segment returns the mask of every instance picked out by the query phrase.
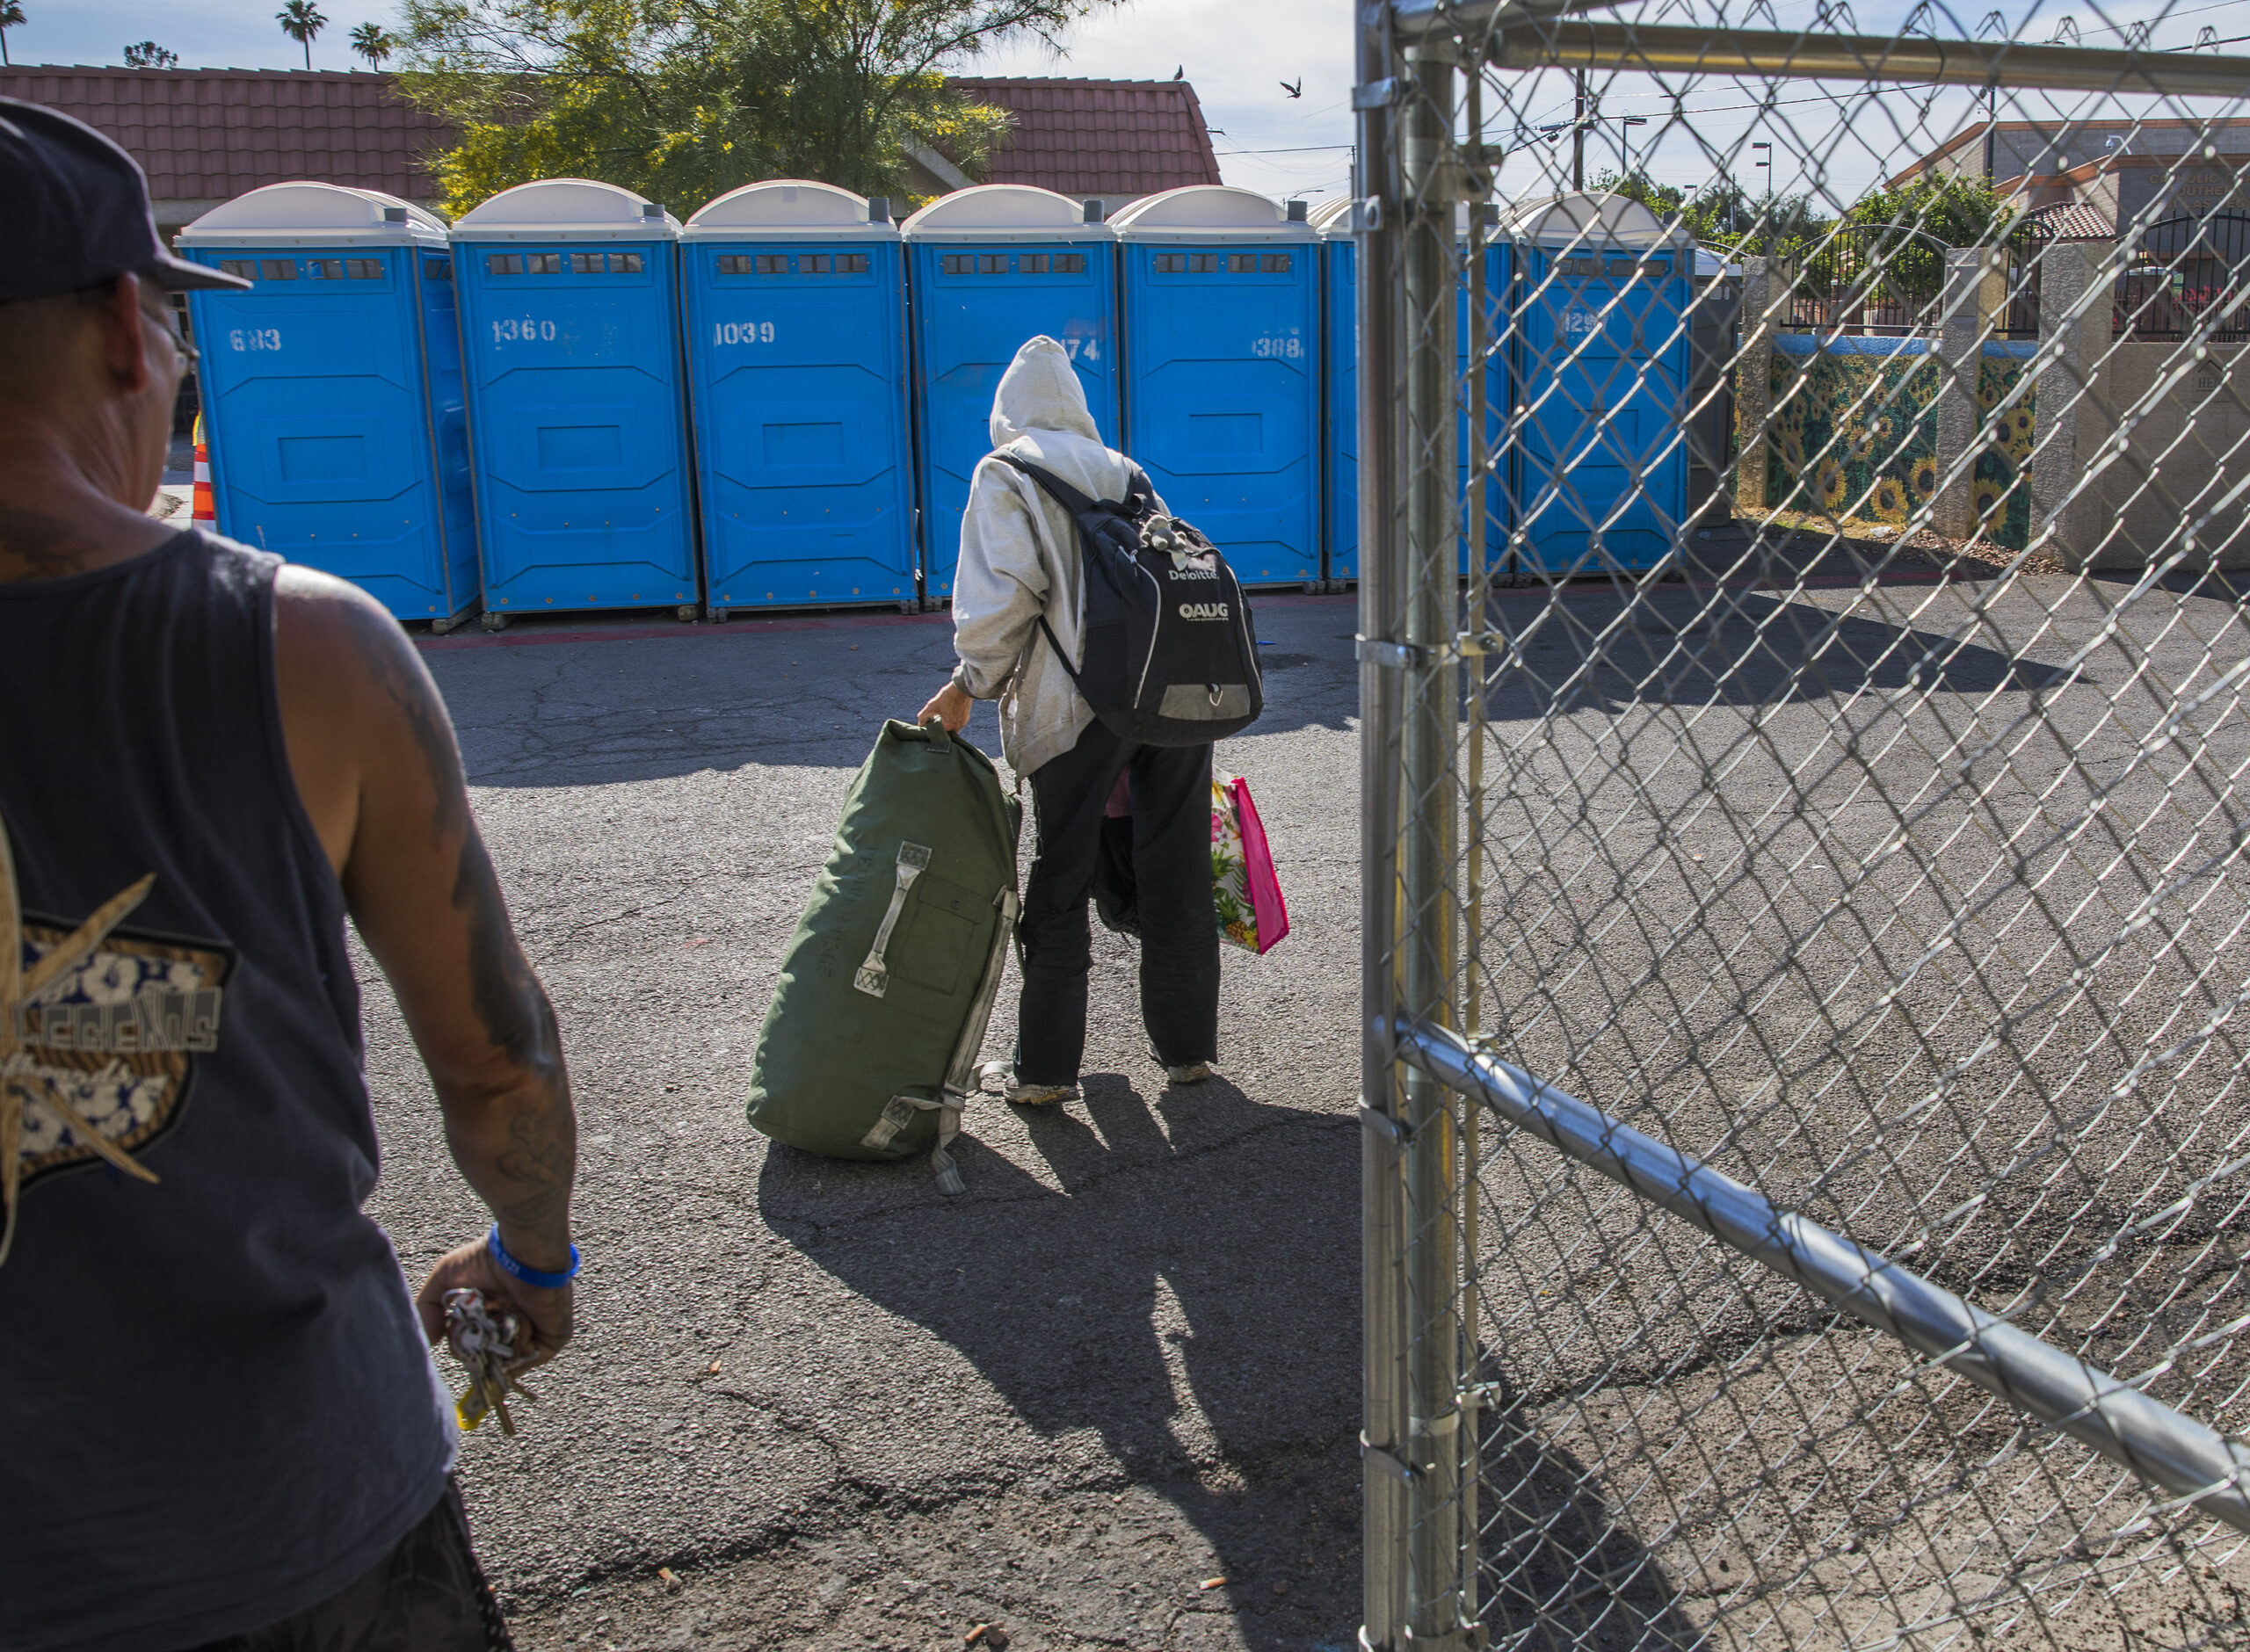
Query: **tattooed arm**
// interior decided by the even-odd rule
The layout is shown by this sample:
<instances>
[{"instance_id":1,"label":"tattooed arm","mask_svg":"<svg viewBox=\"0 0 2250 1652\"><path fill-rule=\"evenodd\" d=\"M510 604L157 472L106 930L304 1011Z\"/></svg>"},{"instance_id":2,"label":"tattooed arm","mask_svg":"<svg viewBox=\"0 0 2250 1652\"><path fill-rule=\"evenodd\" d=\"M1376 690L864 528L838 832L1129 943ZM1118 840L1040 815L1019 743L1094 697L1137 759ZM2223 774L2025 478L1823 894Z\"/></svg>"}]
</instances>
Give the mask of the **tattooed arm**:
<instances>
[{"instance_id":1,"label":"tattooed arm","mask_svg":"<svg viewBox=\"0 0 2250 1652\"><path fill-rule=\"evenodd\" d=\"M469 808L450 719L413 646L389 616L353 586L292 566L279 575L276 610L277 673L290 766L361 936L389 979L436 1089L454 1161L497 1219L506 1250L533 1270L567 1270L576 1127L555 1021L546 994L516 941L503 896ZM442 1292L465 1285L520 1306L549 1356L570 1336L571 1292L535 1290L500 1272L478 1238L440 1259L417 1302L432 1340L442 1331Z\"/></svg>"}]
</instances>

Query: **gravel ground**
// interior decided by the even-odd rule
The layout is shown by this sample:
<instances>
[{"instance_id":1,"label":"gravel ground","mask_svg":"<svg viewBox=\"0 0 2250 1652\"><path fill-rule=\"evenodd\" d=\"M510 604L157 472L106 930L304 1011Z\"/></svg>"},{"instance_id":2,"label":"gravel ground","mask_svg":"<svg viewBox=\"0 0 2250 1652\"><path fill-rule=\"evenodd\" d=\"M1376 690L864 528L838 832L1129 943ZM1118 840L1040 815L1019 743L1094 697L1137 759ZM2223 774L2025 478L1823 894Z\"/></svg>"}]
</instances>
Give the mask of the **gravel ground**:
<instances>
[{"instance_id":1,"label":"gravel ground","mask_svg":"<svg viewBox=\"0 0 2250 1652\"><path fill-rule=\"evenodd\" d=\"M581 1114L582 1331L512 1442L483 1431L465 1442L461 1476L480 1542L524 1646L909 1648L991 1646L1344 1651L1359 1621L1356 687L1352 598L1284 597L1258 603L1270 680L1267 716L1218 759L1252 781L1282 873L1294 933L1264 960L1228 952L1220 1082L1167 1090L1135 1025L1132 949L1099 931L1085 1102L1049 1114L973 1108L960 1158L969 1194L943 1200L920 1165L838 1164L769 1147L744 1126L741 1092L774 970L879 720L918 708L951 659L943 616L772 620L722 627L555 622L425 643L460 727L479 810L526 943L561 1012ZM1739 1132L1729 1103L1771 1058L1725 1045L1706 1073L1680 1052L1749 1002L1725 924L1727 856L1789 850L1786 834L1733 831L1784 779L1772 754L1833 739L1838 707L1874 690L1925 686L1935 718L1974 721L2067 684L2070 630L2100 627L2098 601L2048 618L2065 582L2031 578L1988 605L1974 648L1931 669L1908 646L1981 592L1920 569L1899 579L1896 611L1851 633L1862 662L1786 690L1759 662L1841 596L1745 597L1731 618L1695 629L1700 594L1673 587L1633 623L1651 672L1599 673L1517 774L1522 901L1495 916L1495 1007L1517 1017L1520 1051L1624 1112L1634 1064L1685 1084L1663 1123L1738 1173L1808 1186L1863 1112L1809 1121L1766 1111ZM1624 1559L1614 1617L1572 1601L1527 1644L1716 1646L1765 1620L1752 1583L1785 1551L1719 1518L1715 1495L1850 1513L1874 1440L1915 1451L1895 1362L1830 1335L1788 1289L1695 1260L1686 1245L1509 1143L1489 1171L1487 1336L1520 1358L1510 1416L1541 1437L1517 1488L1564 1482L1572 1520L1664 1534ZM481 1225L439 1143L434 1105L387 995L369 991L369 1062L388 1163L376 1209L413 1272ZM2047 1584L2052 1613L1992 1617L2000 1645L2216 1644L2240 1630L2238 1563L2209 1551L2160 1577ZM1778 694L1781 702L1698 844L1630 834L1677 807L1687 781L1654 761L1615 816L1556 808L1600 730L1623 728L1643 754L1721 737ZM1919 1481L1887 1536L1821 1561L1770 1620L1811 1645L1876 1621L1897 1564L1948 1543ZM1975 1126L1819 1196L1890 1243L1913 1223L1898 1183L1991 1146ZM1838 807L1827 863L1763 893L1849 974L1851 938L1813 926L1840 851L1883 842L1883 811ZM1592 884L1552 851L1596 818L1664 876ZM1536 669L1566 681L1617 598L1576 591ZM1978 1252L2050 1216L2036 1201L1962 1227L1936 1260L1972 1289ZM1773 1345L1724 1392L1689 1342L1753 1337L1762 1322ZM1882 1423L1807 1431L1798 1391L1817 1380ZM1721 659L1749 661L1692 735L1663 723L1663 707L1706 699ZM2037 753L2021 796L2104 738L2096 718ZM1985 1006L1955 982L1944 1039L1899 1062L1940 1062ZM1951 1644L1963 1626L1919 1603L1890 1630L1914 1646ZM1546 690L1518 679L1495 708L1517 730L1556 713ZM2225 668L2186 632L2146 641L2167 670ZM1793 1000L1784 968L1765 1017L1825 1031L1818 996ZM1701 1478L1666 1481L1666 1452L1700 1427ZM1918 748L1886 735L1887 784L1912 787ZM1657 955L1673 959L1670 995L1630 987ZM1004 1053L1013 1028L1010 984L987 1053ZM1608 1410L1580 1403L1581 1383L1608 1370ZM1717 567L1737 548L1723 530L1705 547ZM1818 1496L1783 1485L1810 1460ZM2225 729L2210 765L2242 760ZM1488 1555L1519 1535L1498 1518ZM1916 891L1883 893L1911 918Z\"/></svg>"}]
</instances>

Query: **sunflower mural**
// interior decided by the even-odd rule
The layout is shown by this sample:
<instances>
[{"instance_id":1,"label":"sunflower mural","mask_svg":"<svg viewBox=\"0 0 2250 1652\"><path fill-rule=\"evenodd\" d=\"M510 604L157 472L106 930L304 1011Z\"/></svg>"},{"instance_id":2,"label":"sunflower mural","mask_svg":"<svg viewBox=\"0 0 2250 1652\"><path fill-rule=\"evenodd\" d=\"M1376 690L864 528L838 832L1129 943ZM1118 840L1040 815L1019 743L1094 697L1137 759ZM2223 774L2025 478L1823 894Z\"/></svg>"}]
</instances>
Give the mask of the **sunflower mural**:
<instances>
[{"instance_id":1,"label":"sunflower mural","mask_svg":"<svg viewBox=\"0 0 2250 1652\"><path fill-rule=\"evenodd\" d=\"M2029 364L2020 357L1989 353L1982 359L1978 396L1991 437L1977 458L1972 483L1978 516L1985 537L2004 548L2019 551L2029 546L2030 533L2029 469L2036 427L2033 386L2025 371Z\"/></svg>"},{"instance_id":2,"label":"sunflower mural","mask_svg":"<svg viewBox=\"0 0 2250 1652\"><path fill-rule=\"evenodd\" d=\"M1869 339L1869 353L1826 351L1806 357L1775 350L1773 389L1776 409L1767 504L1867 516L1888 523L1903 525L1915 506L1927 502L1935 485L1935 402L1940 380L1935 359L1895 347L1892 341Z\"/></svg>"}]
</instances>

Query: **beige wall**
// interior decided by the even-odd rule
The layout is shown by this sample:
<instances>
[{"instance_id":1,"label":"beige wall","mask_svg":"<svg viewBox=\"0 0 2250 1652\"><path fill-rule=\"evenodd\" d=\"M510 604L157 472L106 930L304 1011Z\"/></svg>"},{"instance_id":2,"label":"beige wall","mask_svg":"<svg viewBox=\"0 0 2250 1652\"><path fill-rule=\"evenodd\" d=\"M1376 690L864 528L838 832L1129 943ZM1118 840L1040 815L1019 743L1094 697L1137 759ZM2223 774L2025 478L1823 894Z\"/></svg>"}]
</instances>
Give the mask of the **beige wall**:
<instances>
[{"instance_id":1,"label":"beige wall","mask_svg":"<svg viewBox=\"0 0 2250 1652\"><path fill-rule=\"evenodd\" d=\"M2061 550L2076 565L2103 569L2140 569L2189 546L2186 568L2250 568L2250 511L2240 500L2221 505L2225 495L2250 481L2250 366L2242 345L2211 345L2177 384L2159 391L2189 346L2168 343L2112 343L2101 362L2074 441L2076 463L2087 482L2071 510ZM2129 419L2122 451L2116 438Z\"/></svg>"}]
</instances>

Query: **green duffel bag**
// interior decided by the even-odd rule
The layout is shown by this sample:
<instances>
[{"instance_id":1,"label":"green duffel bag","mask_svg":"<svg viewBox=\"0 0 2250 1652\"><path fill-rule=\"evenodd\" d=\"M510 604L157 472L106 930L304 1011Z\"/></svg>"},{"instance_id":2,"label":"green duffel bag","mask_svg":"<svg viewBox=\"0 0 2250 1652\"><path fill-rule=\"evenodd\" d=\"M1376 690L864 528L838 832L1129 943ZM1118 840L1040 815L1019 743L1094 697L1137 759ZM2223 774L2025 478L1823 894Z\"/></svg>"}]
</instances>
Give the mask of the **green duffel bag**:
<instances>
[{"instance_id":1,"label":"green duffel bag","mask_svg":"<svg viewBox=\"0 0 2250 1652\"><path fill-rule=\"evenodd\" d=\"M1022 806L1004 790L991 759L970 743L948 735L940 726L888 721L849 792L833 850L789 946L756 1051L747 1107L750 1125L776 1141L827 1157L896 1161L928 1147L941 1192L960 1192L963 1185L948 1152L964 1104L979 1085L979 1057L1018 911L1016 857Z\"/></svg>"}]
</instances>

